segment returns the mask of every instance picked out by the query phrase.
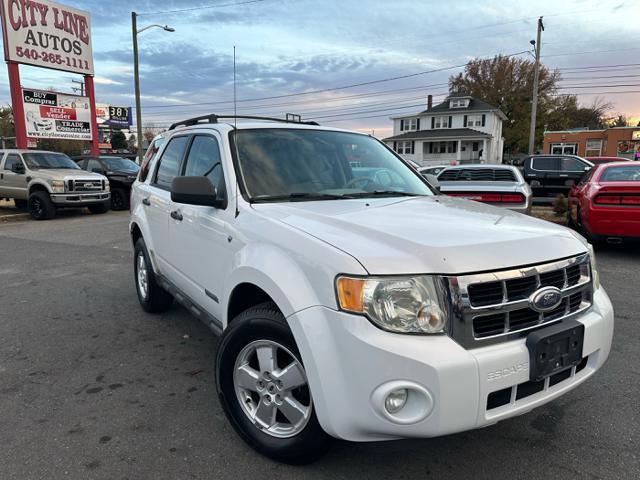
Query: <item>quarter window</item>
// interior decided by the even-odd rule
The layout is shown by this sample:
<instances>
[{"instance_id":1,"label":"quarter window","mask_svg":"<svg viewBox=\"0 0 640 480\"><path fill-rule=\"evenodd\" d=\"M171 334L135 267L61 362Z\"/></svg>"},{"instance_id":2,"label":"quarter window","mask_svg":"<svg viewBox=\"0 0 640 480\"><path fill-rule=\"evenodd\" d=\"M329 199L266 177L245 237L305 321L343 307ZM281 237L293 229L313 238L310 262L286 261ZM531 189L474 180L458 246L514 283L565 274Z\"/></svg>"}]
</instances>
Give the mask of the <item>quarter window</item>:
<instances>
[{"instance_id":1,"label":"quarter window","mask_svg":"<svg viewBox=\"0 0 640 480\"><path fill-rule=\"evenodd\" d=\"M184 136L171 138L159 161L160 163L158 167L155 180L155 184L163 188L170 189L173 179L179 174L181 163L187 143L188 137Z\"/></svg>"},{"instance_id":2,"label":"quarter window","mask_svg":"<svg viewBox=\"0 0 640 480\"><path fill-rule=\"evenodd\" d=\"M194 138L190 148L185 167L184 176L206 176L219 191L225 186L222 183L222 168L219 147L216 137L200 135Z\"/></svg>"}]
</instances>

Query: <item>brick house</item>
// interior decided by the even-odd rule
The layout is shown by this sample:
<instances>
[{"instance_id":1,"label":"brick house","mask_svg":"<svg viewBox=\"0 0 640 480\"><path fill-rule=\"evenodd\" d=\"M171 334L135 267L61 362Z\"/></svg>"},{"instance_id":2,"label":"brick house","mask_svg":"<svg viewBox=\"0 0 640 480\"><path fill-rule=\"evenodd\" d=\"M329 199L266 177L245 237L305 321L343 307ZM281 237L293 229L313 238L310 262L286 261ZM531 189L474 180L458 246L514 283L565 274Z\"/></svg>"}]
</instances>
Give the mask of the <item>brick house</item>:
<instances>
[{"instance_id":1,"label":"brick house","mask_svg":"<svg viewBox=\"0 0 640 480\"><path fill-rule=\"evenodd\" d=\"M635 153L640 152L640 127L613 127L600 130L586 130L544 131L543 149L542 153L549 154L572 154L587 157L601 156L634 158Z\"/></svg>"}]
</instances>

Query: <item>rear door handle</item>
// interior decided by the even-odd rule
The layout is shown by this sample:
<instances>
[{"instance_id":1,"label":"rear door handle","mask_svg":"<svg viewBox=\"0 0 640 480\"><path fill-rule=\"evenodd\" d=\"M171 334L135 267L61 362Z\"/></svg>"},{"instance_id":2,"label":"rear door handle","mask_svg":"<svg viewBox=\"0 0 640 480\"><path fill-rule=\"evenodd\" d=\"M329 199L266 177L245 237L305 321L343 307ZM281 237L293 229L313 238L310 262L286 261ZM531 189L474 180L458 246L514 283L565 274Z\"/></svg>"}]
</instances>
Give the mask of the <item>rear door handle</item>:
<instances>
[{"instance_id":1,"label":"rear door handle","mask_svg":"<svg viewBox=\"0 0 640 480\"><path fill-rule=\"evenodd\" d=\"M151 202L150 202L149 198L146 198L146 197L142 199L142 203L147 206L150 206Z\"/></svg>"},{"instance_id":2,"label":"rear door handle","mask_svg":"<svg viewBox=\"0 0 640 480\"><path fill-rule=\"evenodd\" d=\"M183 220L183 216L179 211L175 210L170 213L171 218L172 218L178 221L182 221Z\"/></svg>"}]
</instances>

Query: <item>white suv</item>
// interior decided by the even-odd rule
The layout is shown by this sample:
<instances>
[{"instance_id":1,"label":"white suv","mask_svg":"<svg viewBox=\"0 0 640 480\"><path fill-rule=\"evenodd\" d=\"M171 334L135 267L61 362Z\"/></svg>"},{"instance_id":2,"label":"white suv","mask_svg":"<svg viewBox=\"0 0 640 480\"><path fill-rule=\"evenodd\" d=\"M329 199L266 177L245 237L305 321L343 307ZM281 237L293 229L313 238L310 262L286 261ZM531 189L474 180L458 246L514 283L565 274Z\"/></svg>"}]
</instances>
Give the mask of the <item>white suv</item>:
<instances>
[{"instance_id":1,"label":"white suv","mask_svg":"<svg viewBox=\"0 0 640 480\"><path fill-rule=\"evenodd\" d=\"M157 155L150 155L133 189L130 230L135 249L135 276L139 301L147 312L165 312L176 299L222 336L216 364L218 396L229 419L242 438L261 453L288 463L308 463L324 453L331 437L354 441L370 441L409 437L431 437L481 427L527 412L575 388L603 365L611 348L614 315L608 296L599 284L592 249L582 237L566 228L489 205L438 195L424 179L382 143L367 135L308 124L267 121L228 123L213 115L172 125Z\"/></svg>"}]
</instances>

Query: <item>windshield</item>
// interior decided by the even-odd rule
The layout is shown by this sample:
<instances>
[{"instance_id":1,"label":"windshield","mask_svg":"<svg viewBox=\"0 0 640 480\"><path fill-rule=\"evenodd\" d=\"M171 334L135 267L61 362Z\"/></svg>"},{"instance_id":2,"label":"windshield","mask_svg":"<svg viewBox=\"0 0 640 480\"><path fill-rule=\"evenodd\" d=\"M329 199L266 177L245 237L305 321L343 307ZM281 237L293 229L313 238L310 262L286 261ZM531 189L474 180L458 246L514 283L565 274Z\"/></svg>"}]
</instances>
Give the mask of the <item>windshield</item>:
<instances>
[{"instance_id":1,"label":"windshield","mask_svg":"<svg viewBox=\"0 0 640 480\"><path fill-rule=\"evenodd\" d=\"M246 191L251 201L287 201L324 200L381 196L414 196L434 194L421 177L401 161L381 143L368 136L350 133L316 130L290 129L247 129L232 132L237 148L237 160Z\"/></svg>"},{"instance_id":2,"label":"windshield","mask_svg":"<svg viewBox=\"0 0 640 480\"><path fill-rule=\"evenodd\" d=\"M108 170L113 170L126 171L137 172L139 168L137 164L131 160L119 157L101 157L101 159L106 166Z\"/></svg>"},{"instance_id":3,"label":"windshield","mask_svg":"<svg viewBox=\"0 0 640 480\"><path fill-rule=\"evenodd\" d=\"M78 165L66 155L52 152L33 152L29 153L24 153L23 157L30 169L81 169Z\"/></svg>"}]
</instances>

